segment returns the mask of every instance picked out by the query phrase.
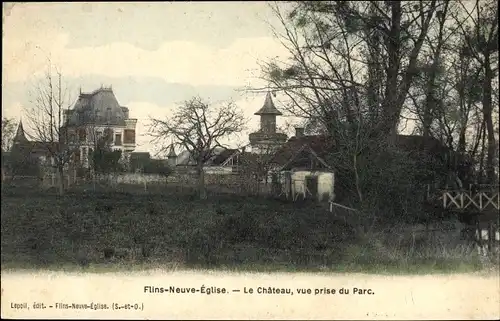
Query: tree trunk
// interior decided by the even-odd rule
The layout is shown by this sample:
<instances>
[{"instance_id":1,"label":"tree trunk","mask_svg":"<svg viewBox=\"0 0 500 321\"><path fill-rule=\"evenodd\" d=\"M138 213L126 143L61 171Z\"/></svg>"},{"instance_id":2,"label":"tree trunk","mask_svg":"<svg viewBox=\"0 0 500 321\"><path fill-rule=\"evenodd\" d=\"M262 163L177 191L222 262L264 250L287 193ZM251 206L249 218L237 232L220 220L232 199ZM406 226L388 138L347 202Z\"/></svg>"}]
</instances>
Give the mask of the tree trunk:
<instances>
[{"instance_id":1,"label":"tree trunk","mask_svg":"<svg viewBox=\"0 0 500 321\"><path fill-rule=\"evenodd\" d=\"M202 200L207 198L207 195L205 187L205 173L203 169L203 165L198 165L197 168L198 182L198 186L199 198L202 199Z\"/></svg>"},{"instance_id":2,"label":"tree trunk","mask_svg":"<svg viewBox=\"0 0 500 321\"><path fill-rule=\"evenodd\" d=\"M458 153L465 154L466 148L466 133L468 120L467 113L467 109L470 110L470 105L467 100L465 95L466 77L461 74L460 82L458 88L458 95L460 115L461 115L460 120L459 137L457 149Z\"/></svg>"},{"instance_id":3,"label":"tree trunk","mask_svg":"<svg viewBox=\"0 0 500 321\"><path fill-rule=\"evenodd\" d=\"M495 174L495 170L494 161L496 154L496 147L497 149L496 140L494 134L494 127L492 119L492 89L493 71L491 70L490 59L489 54L485 54L485 77L483 85L483 99L482 103L483 107L483 115L486 126L487 136L487 144L486 167L486 176L488 184L492 184L496 183L497 179Z\"/></svg>"},{"instance_id":4,"label":"tree trunk","mask_svg":"<svg viewBox=\"0 0 500 321\"><path fill-rule=\"evenodd\" d=\"M435 50L427 85L426 94L426 101L424 105L424 109L423 118L424 121L423 126L423 137L429 137L430 135L431 127L435 117L436 108L438 105L438 97L436 97L437 80L438 72L438 68L440 67L441 53L442 48L444 44L443 38L443 34L444 24L446 20L445 18L448 6L448 2L444 1L444 8L442 12L442 17L439 23L439 29L436 48Z\"/></svg>"},{"instance_id":5,"label":"tree trunk","mask_svg":"<svg viewBox=\"0 0 500 321\"><path fill-rule=\"evenodd\" d=\"M357 155L355 154L353 158L353 163L355 178L356 189L358 196L360 204L364 203L363 202L363 195L361 189L360 177L359 176L357 160Z\"/></svg>"},{"instance_id":6,"label":"tree trunk","mask_svg":"<svg viewBox=\"0 0 500 321\"><path fill-rule=\"evenodd\" d=\"M381 94L380 89L380 79L383 79L383 75L381 71L381 67L383 64L382 58L380 53L381 49L381 42L380 35L376 33L371 36L372 30L366 30L366 36L368 40L368 78L367 95L369 115L370 126L374 126L377 122L380 109ZM370 14L375 16L378 15L375 3L370 3Z\"/></svg>"},{"instance_id":7,"label":"tree trunk","mask_svg":"<svg viewBox=\"0 0 500 321\"><path fill-rule=\"evenodd\" d=\"M398 98L398 80L400 65L400 61L401 15L401 2L396 1L391 3L391 28L387 40L388 58L387 83L385 97L385 102L383 109L384 118L382 120L382 129L380 134L387 135L390 143L395 136L397 129L397 124L399 117L399 111L397 106Z\"/></svg>"},{"instance_id":8,"label":"tree trunk","mask_svg":"<svg viewBox=\"0 0 500 321\"><path fill-rule=\"evenodd\" d=\"M479 184L483 184L485 183L484 178L484 166L485 150L486 126L483 125L482 129L481 142L480 160L479 167L479 177L478 182ZM484 125L485 121L483 118L483 123Z\"/></svg>"},{"instance_id":9,"label":"tree trunk","mask_svg":"<svg viewBox=\"0 0 500 321\"><path fill-rule=\"evenodd\" d=\"M59 186L59 194L61 197L64 193L64 171L62 166L58 166Z\"/></svg>"}]
</instances>

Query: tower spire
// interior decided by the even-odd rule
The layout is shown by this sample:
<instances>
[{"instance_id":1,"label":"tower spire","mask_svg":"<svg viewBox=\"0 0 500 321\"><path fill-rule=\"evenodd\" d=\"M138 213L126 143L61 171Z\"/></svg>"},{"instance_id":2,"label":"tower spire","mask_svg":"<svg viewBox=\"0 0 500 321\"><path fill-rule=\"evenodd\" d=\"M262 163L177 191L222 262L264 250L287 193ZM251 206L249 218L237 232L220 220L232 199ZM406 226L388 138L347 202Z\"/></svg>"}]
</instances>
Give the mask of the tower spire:
<instances>
[{"instance_id":1,"label":"tower spire","mask_svg":"<svg viewBox=\"0 0 500 321\"><path fill-rule=\"evenodd\" d=\"M169 147L169 153L167 154L167 158L172 158L177 157L176 153L175 152L173 141L173 139Z\"/></svg>"},{"instance_id":2,"label":"tower spire","mask_svg":"<svg viewBox=\"0 0 500 321\"><path fill-rule=\"evenodd\" d=\"M25 134L22 122L22 117L20 117L20 119L16 133L16 134L13 140L15 141L13 142L26 142L28 141L25 135Z\"/></svg>"},{"instance_id":3,"label":"tower spire","mask_svg":"<svg viewBox=\"0 0 500 321\"><path fill-rule=\"evenodd\" d=\"M174 167L176 166L177 162L177 156L175 152L174 147L173 138L169 147L169 152L167 155L167 159L169 166Z\"/></svg>"},{"instance_id":4,"label":"tower spire","mask_svg":"<svg viewBox=\"0 0 500 321\"><path fill-rule=\"evenodd\" d=\"M266 95L264 103L262 107L255 113L253 114L258 115L275 115L279 116L283 114L276 108L272 99L271 93L269 90Z\"/></svg>"}]
</instances>

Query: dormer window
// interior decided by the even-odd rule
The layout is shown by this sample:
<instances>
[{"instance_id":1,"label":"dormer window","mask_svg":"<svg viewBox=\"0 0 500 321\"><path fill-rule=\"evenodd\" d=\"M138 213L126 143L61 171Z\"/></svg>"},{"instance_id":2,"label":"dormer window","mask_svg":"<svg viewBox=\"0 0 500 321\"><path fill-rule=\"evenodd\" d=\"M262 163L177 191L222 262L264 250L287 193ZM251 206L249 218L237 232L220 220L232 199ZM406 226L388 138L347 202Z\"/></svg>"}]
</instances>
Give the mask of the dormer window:
<instances>
[{"instance_id":1,"label":"dormer window","mask_svg":"<svg viewBox=\"0 0 500 321\"><path fill-rule=\"evenodd\" d=\"M108 124L111 120L111 107L108 107L106 111L106 121Z\"/></svg>"},{"instance_id":2,"label":"dormer window","mask_svg":"<svg viewBox=\"0 0 500 321\"><path fill-rule=\"evenodd\" d=\"M84 123L84 115L83 111L78 111L78 121L81 125L82 124Z\"/></svg>"}]
</instances>

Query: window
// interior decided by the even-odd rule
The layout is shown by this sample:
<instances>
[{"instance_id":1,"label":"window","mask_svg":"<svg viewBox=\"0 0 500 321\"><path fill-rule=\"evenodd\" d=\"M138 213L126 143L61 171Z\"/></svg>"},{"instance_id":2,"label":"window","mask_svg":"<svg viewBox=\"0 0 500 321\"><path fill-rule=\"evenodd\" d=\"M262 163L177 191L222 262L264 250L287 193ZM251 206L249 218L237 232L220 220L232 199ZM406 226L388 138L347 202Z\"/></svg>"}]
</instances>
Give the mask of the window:
<instances>
[{"instance_id":1,"label":"window","mask_svg":"<svg viewBox=\"0 0 500 321\"><path fill-rule=\"evenodd\" d=\"M111 109L109 106L106 111L106 116L105 114L106 120L106 122L109 124L111 121Z\"/></svg>"},{"instance_id":2,"label":"window","mask_svg":"<svg viewBox=\"0 0 500 321\"><path fill-rule=\"evenodd\" d=\"M76 163L80 163L81 161L80 153L78 150L74 155L74 159Z\"/></svg>"},{"instance_id":3,"label":"window","mask_svg":"<svg viewBox=\"0 0 500 321\"><path fill-rule=\"evenodd\" d=\"M127 144L134 144L135 142L135 130L131 129L125 129L124 132L124 143Z\"/></svg>"},{"instance_id":4,"label":"window","mask_svg":"<svg viewBox=\"0 0 500 321\"><path fill-rule=\"evenodd\" d=\"M115 145L117 146L121 146L122 144L122 135L120 134L116 134L115 137Z\"/></svg>"},{"instance_id":5,"label":"window","mask_svg":"<svg viewBox=\"0 0 500 321\"><path fill-rule=\"evenodd\" d=\"M85 142L87 138L86 135L86 130L84 129L80 129L79 132L79 138L80 142Z\"/></svg>"}]
</instances>

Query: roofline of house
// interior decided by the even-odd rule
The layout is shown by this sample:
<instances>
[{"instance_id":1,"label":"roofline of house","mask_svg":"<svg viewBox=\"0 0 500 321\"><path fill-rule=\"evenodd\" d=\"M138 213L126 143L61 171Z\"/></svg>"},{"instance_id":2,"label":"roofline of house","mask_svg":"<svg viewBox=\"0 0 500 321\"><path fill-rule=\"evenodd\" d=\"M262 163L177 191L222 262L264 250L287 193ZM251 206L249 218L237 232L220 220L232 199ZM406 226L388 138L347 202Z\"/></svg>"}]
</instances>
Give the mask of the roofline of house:
<instances>
[{"instance_id":1,"label":"roofline of house","mask_svg":"<svg viewBox=\"0 0 500 321\"><path fill-rule=\"evenodd\" d=\"M236 150L223 162L218 166L226 166L229 162L231 160L237 155L241 154L241 151L237 149L238 150Z\"/></svg>"},{"instance_id":2,"label":"roofline of house","mask_svg":"<svg viewBox=\"0 0 500 321\"><path fill-rule=\"evenodd\" d=\"M306 149L324 166L329 170L333 170L331 166L313 150L309 144L306 143L301 146L289 160L283 165L279 167L279 171L281 171L292 163L301 152Z\"/></svg>"}]
</instances>

